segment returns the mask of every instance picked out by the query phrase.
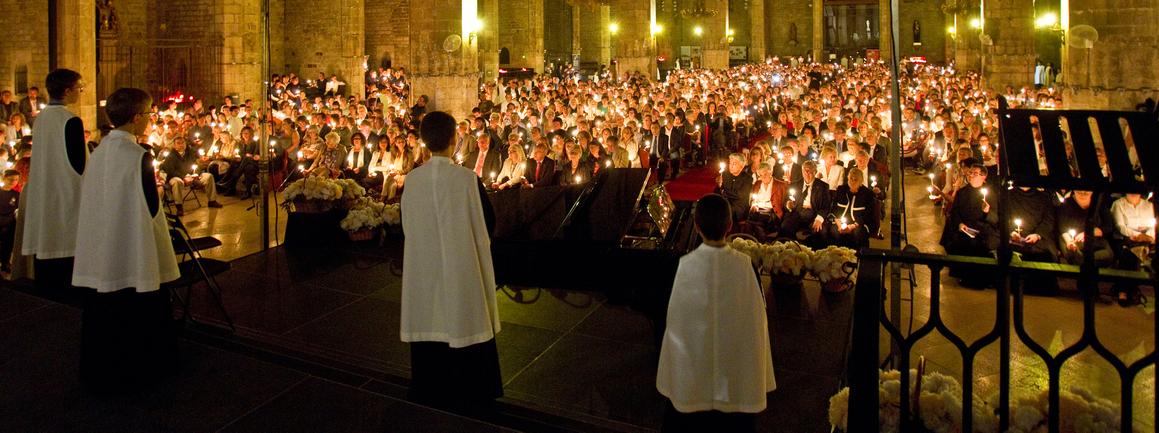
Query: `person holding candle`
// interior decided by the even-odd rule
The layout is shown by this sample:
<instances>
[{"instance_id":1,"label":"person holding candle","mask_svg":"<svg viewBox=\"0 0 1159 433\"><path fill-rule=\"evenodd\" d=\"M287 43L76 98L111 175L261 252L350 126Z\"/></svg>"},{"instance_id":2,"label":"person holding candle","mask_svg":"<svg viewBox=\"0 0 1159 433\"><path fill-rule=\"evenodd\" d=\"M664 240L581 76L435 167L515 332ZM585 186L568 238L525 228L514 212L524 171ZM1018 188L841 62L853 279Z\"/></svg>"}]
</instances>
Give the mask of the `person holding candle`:
<instances>
[{"instance_id":1,"label":"person holding candle","mask_svg":"<svg viewBox=\"0 0 1159 433\"><path fill-rule=\"evenodd\" d=\"M489 178L490 173L497 173L502 167L503 156L501 152L497 150L491 149L492 139L490 134L483 133L476 138L476 149L465 156L463 165L468 168L473 170L480 179Z\"/></svg>"},{"instance_id":2,"label":"person holding candle","mask_svg":"<svg viewBox=\"0 0 1159 433\"><path fill-rule=\"evenodd\" d=\"M561 173L559 183L562 185L575 185L582 184L592 179L593 173L592 167L582 160L582 148L578 143L570 142L567 148L567 157L560 166Z\"/></svg>"},{"instance_id":3,"label":"person holding candle","mask_svg":"<svg viewBox=\"0 0 1159 433\"><path fill-rule=\"evenodd\" d=\"M45 102L39 93L39 87L33 86L28 89L26 96L22 98L19 104L19 110L30 125L34 125L40 113L45 107Z\"/></svg>"},{"instance_id":4,"label":"person holding candle","mask_svg":"<svg viewBox=\"0 0 1159 433\"><path fill-rule=\"evenodd\" d=\"M1019 187L1007 191L1002 198L1008 202L1012 219L1009 223L1011 248L1015 252L1019 253L1024 261L1035 261L1051 263L1057 263L1059 252L1057 243L1052 241L1056 237L1057 226L1053 203L1049 193L1031 188ZM1023 276L1019 281L1026 291L1052 295L1058 291L1057 279L1028 276Z\"/></svg>"},{"instance_id":5,"label":"person holding candle","mask_svg":"<svg viewBox=\"0 0 1159 433\"><path fill-rule=\"evenodd\" d=\"M876 216L880 203L871 190L863 185L864 181L862 171L854 170L848 173L848 182L838 186L834 194L833 209L833 220L828 223L829 236L838 245L854 249L868 247L871 234L876 233L879 227L879 221Z\"/></svg>"},{"instance_id":6,"label":"person holding candle","mask_svg":"<svg viewBox=\"0 0 1159 433\"><path fill-rule=\"evenodd\" d=\"M780 147L780 157L777 161L777 164L773 166L773 177L779 181L789 183L797 183L803 176L800 162L795 160L796 150L792 145L794 142L790 139L790 145Z\"/></svg>"},{"instance_id":7,"label":"person holding candle","mask_svg":"<svg viewBox=\"0 0 1159 433\"><path fill-rule=\"evenodd\" d=\"M773 178L771 166L767 163L761 163L756 170L757 179L752 188L752 198L747 220L751 224L755 226L761 230L755 235L760 239L766 239L769 234L776 233L779 228L784 209L783 207L786 183L777 181Z\"/></svg>"},{"instance_id":8,"label":"person holding candle","mask_svg":"<svg viewBox=\"0 0 1159 433\"><path fill-rule=\"evenodd\" d=\"M793 238L801 238L799 231L807 229L806 239L811 246L820 246L826 243L825 235L822 233L826 216L830 211L830 197L828 185L816 176L816 162L809 160L802 163L803 179L790 185L790 193L789 198L784 204L785 212L779 232L781 236Z\"/></svg>"},{"instance_id":9,"label":"person holding candle","mask_svg":"<svg viewBox=\"0 0 1159 433\"><path fill-rule=\"evenodd\" d=\"M159 167L165 182L169 187L170 199L174 202L178 217L184 215L184 208L182 200L185 195L185 188L195 188L200 185L205 190L209 208L222 208L221 204L216 201L216 185L211 174L207 172L196 170L197 167L205 167L209 160L207 156L200 156L188 147L185 137L177 137L174 142L173 149L163 161Z\"/></svg>"},{"instance_id":10,"label":"person holding candle","mask_svg":"<svg viewBox=\"0 0 1159 433\"><path fill-rule=\"evenodd\" d=\"M1140 194L1125 194L1111 205L1111 211L1115 224L1115 232L1111 239L1118 254L1118 268L1128 270L1139 270L1142 265L1150 265L1156 238L1156 221L1153 203L1143 199ZM1124 307L1138 304L1141 298L1138 287L1133 285L1116 285L1118 303Z\"/></svg>"},{"instance_id":11,"label":"person holding candle","mask_svg":"<svg viewBox=\"0 0 1159 433\"><path fill-rule=\"evenodd\" d=\"M545 186L550 186L556 184L558 180L556 162L552 159L547 157L547 146L542 143L537 143L533 149L532 158L528 161L524 175L528 187Z\"/></svg>"},{"instance_id":12,"label":"person holding candle","mask_svg":"<svg viewBox=\"0 0 1159 433\"><path fill-rule=\"evenodd\" d=\"M1081 265L1084 260L1084 250L1087 239L1086 232L1088 211L1094 204L1094 194L1090 191L1075 190L1059 207L1057 213L1057 219L1060 235L1061 256L1064 263L1076 265ZM1113 233L1115 222L1105 205L1100 205L1095 210L1092 221L1094 238L1092 242L1093 246L1095 264L1101 267L1111 266L1115 260L1114 251L1107 239L1108 234Z\"/></svg>"},{"instance_id":13,"label":"person holding candle","mask_svg":"<svg viewBox=\"0 0 1159 433\"><path fill-rule=\"evenodd\" d=\"M510 145L507 150L508 156L504 161L501 169L496 177L496 181L491 183L491 189L501 190L518 187L527 182L524 174L527 168L527 163L523 147L519 145Z\"/></svg>"},{"instance_id":14,"label":"person holding candle","mask_svg":"<svg viewBox=\"0 0 1159 433\"><path fill-rule=\"evenodd\" d=\"M12 169L4 169L3 178L0 182L0 271L4 278L8 278L12 271L11 262L17 222L16 213L19 203L20 191L14 189L19 185L21 175L19 171Z\"/></svg>"},{"instance_id":15,"label":"person holding candle","mask_svg":"<svg viewBox=\"0 0 1159 433\"><path fill-rule=\"evenodd\" d=\"M947 254L983 257L989 257L992 251L997 248L999 240L997 228L998 220L997 208L990 206L999 199L989 193L994 191L987 187L987 175L983 166L973 161L965 170L967 182L957 193L947 217L940 241ZM961 278L962 286L983 288L992 283L984 275L967 266L951 267L951 276Z\"/></svg>"},{"instance_id":16,"label":"person holding candle","mask_svg":"<svg viewBox=\"0 0 1159 433\"><path fill-rule=\"evenodd\" d=\"M349 178L361 183L367 177L371 158L371 151L367 149L365 136L359 132L355 132L351 134L351 147L347 155L343 169L343 173L344 177Z\"/></svg>"},{"instance_id":17,"label":"person holding candle","mask_svg":"<svg viewBox=\"0 0 1159 433\"><path fill-rule=\"evenodd\" d=\"M740 153L734 153L729 155L728 161L725 170L718 174L716 181L717 187L715 192L724 197L729 203L734 224L746 220L748 216L753 185L753 180L750 174L745 173L745 156Z\"/></svg>"},{"instance_id":18,"label":"person holding candle","mask_svg":"<svg viewBox=\"0 0 1159 433\"><path fill-rule=\"evenodd\" d=\"M346 156L340 145L341 137L337 132L330 132L325 139L325 147L307 170L310 175L329 177L336 177L341 174L341 170Z\"/></svg>"},{"instance_id":19,"label":"person holding candle","mask_svg":"<svg viewBox=\"0 0 1159 433\"><path fill-rule=\"evenodd\" d=\"M844 184L845 170L837 161L837 151L832 147L825 146L820 152L819 176L830 188L834 189Z\"/></svg>"}]
</instances>

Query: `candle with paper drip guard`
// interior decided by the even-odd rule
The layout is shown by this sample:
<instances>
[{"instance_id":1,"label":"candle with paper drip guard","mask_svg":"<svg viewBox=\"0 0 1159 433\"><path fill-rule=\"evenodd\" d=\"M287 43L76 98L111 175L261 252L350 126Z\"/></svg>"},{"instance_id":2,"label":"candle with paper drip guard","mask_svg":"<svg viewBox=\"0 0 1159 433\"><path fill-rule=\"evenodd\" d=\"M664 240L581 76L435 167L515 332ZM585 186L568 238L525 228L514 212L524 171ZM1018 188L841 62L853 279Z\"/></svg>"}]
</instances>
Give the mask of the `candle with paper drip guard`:
<instances>
[{"instance_id":1,"label":"candle with paper drip guard","mask_svg":"<svg viewBox=\"0 0 1159 433\"><path fill-rule=\"evenodd\" d=\"M840 219L840 230L845 231L848 227L846 217L842 216Z\"/></svg>"},{"instance_id":2,"label":"candle with paper drip guard","mask_svg":"<svg viewBox=\"0 0 1159 433\"><path fill-rule=\"evenodd\" d=\"M871 188L876 188L877 186L877 179L875 175L871 175L870 178L870 184Z\"/></svg>"},{"instance_id":3,"label":"candle with paper drip guard","mask_svg":"<svg viewBox=\"0 0 1159 433\"><path fill-rule=\"evenodd\" d=\"M789 200L791 201L795 201L796 190L792 188L789 191Z\"/></svg>"},{"instance_id":4,"label":"candle with paper drip guard","mask_svg":"<svg viewBox=\"0 0 1159 433\"><path fill-rule=\"evenodd\" d=\"M1016 217L1013 221L1015 225L1016 226L1015 231L1017 234L1021 235L1022 229L1022 219Z\"/></svg>"}]
</instances>

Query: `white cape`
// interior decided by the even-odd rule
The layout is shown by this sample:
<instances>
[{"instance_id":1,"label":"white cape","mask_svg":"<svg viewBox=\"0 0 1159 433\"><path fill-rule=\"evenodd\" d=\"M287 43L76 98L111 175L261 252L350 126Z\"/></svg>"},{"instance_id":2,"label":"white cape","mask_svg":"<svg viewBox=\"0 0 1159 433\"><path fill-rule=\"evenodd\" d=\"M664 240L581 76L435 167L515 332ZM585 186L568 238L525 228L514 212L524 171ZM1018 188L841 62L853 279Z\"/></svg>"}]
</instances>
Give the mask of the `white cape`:
<instances>
[{"instance_id":1,"label":"white cape","mask_svg":"<svg viewBox=\"0 0 1159 433\"><path fill-rule=\"evenodd\" d=\"M489 341L500 329L496 298L496 286L490 248L490 239L484 218L479 189L479 180L471 170L454 164L448 158L437 156L407 175L406 186L401 199L402 222L405 238L402 283L400 336L403 342L429 341L446 342L454 349Z\"/></svg>"},{"instance_id":2,"label":"white cape","mask_svg":"<svg viewBox=\"0 0 1159 433\"><path fill-rule=\"evenodd\" d=\"M726 412L756 413L766 409L766 393L776 389L764 299L748 256L728 247L719 248L702 245L680 259L667 314L667 326L662 344L657 377L657 387L660 393L669 398L676 409L684 413L715 410Z\"/></svg>"}]
</instances>

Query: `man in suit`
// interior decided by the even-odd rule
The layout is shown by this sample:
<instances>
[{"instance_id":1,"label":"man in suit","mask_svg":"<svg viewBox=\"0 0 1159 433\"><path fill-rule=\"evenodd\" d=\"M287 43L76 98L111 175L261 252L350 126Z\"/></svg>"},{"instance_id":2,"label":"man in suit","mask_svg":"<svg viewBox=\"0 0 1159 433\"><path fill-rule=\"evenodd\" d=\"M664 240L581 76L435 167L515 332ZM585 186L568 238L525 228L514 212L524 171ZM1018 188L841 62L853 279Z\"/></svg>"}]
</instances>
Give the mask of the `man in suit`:
<instances>
[{"instance_id":1,"label":"man in suit","mask_svg":"<svg viewBox=\"0 0 1159 433\"><path fill-rule=\"evenodd\" d=\"M669 180L675 179L679 171L680 163L680 153L684 146L684 140L686 136L682 128L676 125L674 114L669 113L665 115L665 124L660 133L660 145L659 149L665 152L660 156L667 162L666 177Z\"/></svg>"},{"instance_id":2,"label":"man in suit","mask_svg":"<svg viewBox=\"0 0 1159 433\"><path fill-rule=\"evenodd\" d=\"M42 105L46 103L45 99L39 97L39 89L36 87L30 87L28 91L27 96L20 101L19 108L20 112L24 115L29 125L32 125L42 109Z\"/></svg>"},{"instance_id":3,"label":"man in suit","mask_svg":"<svg viewBox=\"0 0 1159 433\"><path fill-rule=\"evenodd\" d=\"M528 181L528 186L530 187L555 185L557 180L555 175L556 169L556 162L546 156L548 150L545 144L540 143L535 146L532 157L525 167L525 172L524 176Z\"/></svg>"},{"instance_id":4,"label":"man in suit","mask_svg":"<svg viewBox=\"0 0 1159 433\"><path fill-rule=\"evenodd\" d=\"M493 174L497 174L501 169L503 156L499 151L492 150L490 146L491 139L490 134L483 133L477 139L477 148L466 156L464 160L464 166L472 170L481 179L489 179Z\"/></svg>"},{"instance_id":5,"label":"man in suit","mask_svg":"<svg viewBox=\"0 0 1159 433\"><path fill-rule=\"evenodd\" d=\"M808 160L802 163L803 179L791 184L788 198L784 206L786 210L782 223L780 233L791 237L795 236L798 229L808 227L811 234L812 244L819 245L825 243L825 239L820 239L825 219L830 212L829 188L827 184L816 177L817 170L815 161Z\"/></svg>"},{"instance_id":6,"label":"man in suit","mask_svg":"<svg viewBox=\"0 0 1159 433\"><path fill-rule=\"evenodd\" d=\"M882 136L880 132L870 127L866 127L864 131L861 135L863 139L863 149L868 152L871 159L881 165L888 166L888 151L887 147L879 143Z\"/></svg>"}]
</instances>

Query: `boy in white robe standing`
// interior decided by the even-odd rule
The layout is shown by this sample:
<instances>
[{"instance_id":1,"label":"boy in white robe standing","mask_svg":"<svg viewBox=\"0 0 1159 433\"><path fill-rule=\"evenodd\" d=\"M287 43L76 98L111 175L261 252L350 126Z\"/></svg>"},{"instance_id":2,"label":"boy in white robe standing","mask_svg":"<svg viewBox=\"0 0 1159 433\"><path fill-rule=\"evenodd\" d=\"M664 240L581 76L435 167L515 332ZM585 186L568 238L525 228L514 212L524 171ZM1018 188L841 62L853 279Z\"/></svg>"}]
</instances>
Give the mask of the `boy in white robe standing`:
<instances>
[{"instance_id":1,"label":"boy in white robe standing","mask_svg":"<svg viewBox=\"0 0 1159 433\"><path fill-rule=\"evenodd\" d=\"M697 201L694 208L694 225L704 243L680 259L668 308L667 325L662 343L657 378L657 389L671 401L661 431L714 432L755 431L755 414L766 409L766 394L775 389L767 316L763 297L749 256L730 248L724 240L731 226L731 211L728 201L720 195L710 194Z\"/></svg>"},{"instance_id":2,"label":"boy in white robe standing","mask_svg":"<svg viewBox=\"0 0 1159 433\"><path fill-rule=\"evenodd\" d=\"M150 386L178 370L177 339L168 290L161 290L160 284L177 279L180 275L165 216L161 210L151 155L136 140L148 124L151 98L146 91L123 87L107 98L106 112L115 129L106 136L92 155L82 182L78 220L83 228L76 235L76 251L72 282L75 286L93 289L86 297L82 320L80 375L83 383L91 390L102 393L124 393Z\"/></svg>"},{"instance_id":3,"label":"boy in white robe standing","mask_svg":"<svg viewBox=\"0 0 1159 433\"><path fill-rule=\"evenodd\" d=\"M411 355L410 399L423 404L466 411L485 409L503 393L495 337L500 329L496 298L496 286L490 248L490 229L494 216L481 182L471 170L452 162L455 120L444 112L432 112L424 117L420 126L421 137L432 154L431 160L410 172L401 200L402 222L405 238L402 283L400 336L402 341L410 343Z\"/></svg>"}]
</instances>

